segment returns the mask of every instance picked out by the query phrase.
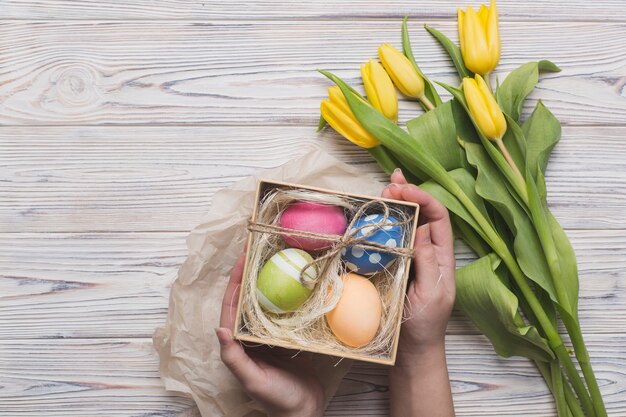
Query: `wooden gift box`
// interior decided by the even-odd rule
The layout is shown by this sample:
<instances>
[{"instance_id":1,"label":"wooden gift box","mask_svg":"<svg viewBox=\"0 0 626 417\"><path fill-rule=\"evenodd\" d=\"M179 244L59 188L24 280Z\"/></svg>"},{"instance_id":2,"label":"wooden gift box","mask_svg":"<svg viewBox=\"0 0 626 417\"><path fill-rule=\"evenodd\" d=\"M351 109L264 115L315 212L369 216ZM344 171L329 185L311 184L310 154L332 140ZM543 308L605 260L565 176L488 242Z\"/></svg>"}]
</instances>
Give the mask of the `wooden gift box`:
<instances>
[{"instance_id":1,"label":"wooden gift box","mask_svg":"<svg viewBox=\"0 0 626 417\"><path fill-rule=\"evenodd\" d=\"M267 345L302 351L306 351L328 355L388 365L395 365L401 323L404 299L410 269L407 264L401 277L402 281L403 295L397 301L400 305L399 312L395 318L395 331L394 338L389 356L380 356L366 355L359 352L347 352L329 348L323 348L304 346L285 340L270 340L258 337L246 331L245 325L242 329L243 318L242 309L243 291L240 292L237 309L235 325L233 331L235 339L245 342ZM277 188L303 190L308 190L321 193L359 199L369 201L383 201L391 207L402 208L412 214L413 218L407 227L410 234L409 249L413 249L419 211L419 206L413 203L348 193L341 193L336 191L303 185L261 179L258 183L253 211L251 217L252 222L257 221L257 213L262 199L268 192ZM241 288L245 288L245 283L249 278L249 267L250 257L248 256L245 263ZM255 236L261 232L249 232L247 243L248 248L255 244Z\"/></svg>"}]
</instances>

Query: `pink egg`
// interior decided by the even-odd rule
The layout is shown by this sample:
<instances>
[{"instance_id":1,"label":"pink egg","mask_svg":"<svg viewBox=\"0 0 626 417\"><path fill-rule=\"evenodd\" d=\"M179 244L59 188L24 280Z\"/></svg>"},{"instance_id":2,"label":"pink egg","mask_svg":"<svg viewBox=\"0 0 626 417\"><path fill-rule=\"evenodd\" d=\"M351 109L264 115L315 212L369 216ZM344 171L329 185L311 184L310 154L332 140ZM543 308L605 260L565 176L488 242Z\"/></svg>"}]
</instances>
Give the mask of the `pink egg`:
<instances>
[{"instance_id":1,"label":"pink egg","mask_svg":"<svg viewBox=\"0 0 626 417\"><path fill-rule=\"evenodd\" d=\"M283 212L279 221L280 226L289 229L326 234L343 235L347 227L347 221L343 209L340 207L331 205L306 202L297 202L292 204ZM314 251L324 249L331 246L333 242L318 239L283 235L283 240L291 247Z\"/></svg>"}]
</instances>

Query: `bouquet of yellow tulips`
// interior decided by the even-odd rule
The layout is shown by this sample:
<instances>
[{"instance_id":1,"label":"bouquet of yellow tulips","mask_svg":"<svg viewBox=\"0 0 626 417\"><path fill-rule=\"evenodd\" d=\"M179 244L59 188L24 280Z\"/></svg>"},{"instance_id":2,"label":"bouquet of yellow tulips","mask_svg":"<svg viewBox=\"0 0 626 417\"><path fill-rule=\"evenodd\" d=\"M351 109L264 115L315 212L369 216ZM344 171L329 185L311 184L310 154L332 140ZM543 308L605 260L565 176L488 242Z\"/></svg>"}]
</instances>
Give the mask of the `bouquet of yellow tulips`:
<instances>
[{"instance_id":1,"label":"bouquet of yellow tulips","mask_svg":"<svg viewBox=\"0 0 626 417\"><path fill-rule=\"evenodd\" d=\"M489 7L482 5L476 13L471 7L458 12L459 47L433 27L425 27L447 51L461 79L459 87L436 83L453 95L451 100L443 103L433 83L421 71L413 56L405 18L402 27L402 52L386 43L377 50L380 63L370 59L361 69L366 98L333 74L320 71L337 85L329 89L329 98L321 103L320 128L327 124L353 143L368 150L387 174L400 167L408 179L433 195L449 209L456 234L474 250L478 257L476 261L457 270L457 306L490 340L496 352L503 356L521 355L533 360L554 396L559 416L606 417L606 411L583 339L578 317L578 276L575 255L566 235L548 208L544 175L550 153L560 138L560 123L540 101L524 121L520 120L524 101L535 86L541 71L559 71L558 67L548 61L529 62L511 72L494 90L489 77L500 60L500 41L496 6L493 0ZM406 130L397 125L398 103L395 89L420 103L425 113L407 123ZM563 322L573 349L569 349L558 329Z\"/></svg>"}]
</instances>

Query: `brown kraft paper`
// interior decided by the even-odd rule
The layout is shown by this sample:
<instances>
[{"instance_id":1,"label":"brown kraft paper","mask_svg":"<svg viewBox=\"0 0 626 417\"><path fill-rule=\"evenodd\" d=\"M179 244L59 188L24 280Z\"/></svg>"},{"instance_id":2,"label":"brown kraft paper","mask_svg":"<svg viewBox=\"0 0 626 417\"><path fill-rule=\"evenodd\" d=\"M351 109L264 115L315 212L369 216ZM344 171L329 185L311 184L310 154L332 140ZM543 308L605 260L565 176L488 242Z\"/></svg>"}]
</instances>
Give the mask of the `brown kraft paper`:
<instances>
[{"instance_id":1,"label":"brown kraft paper","mask_svg":"<svg viewBox=\"0 0 626 417\"><path fill-rule=\"evenodd\" d=\"M167 322L155 331L153 341L160 358L160 375L167 389L193 398L203 417L229 416L262 416L258 404L247 396L238 382L221 362L219 348L214 329L218 327L222 300L231 269L242 250L247 234L246 223L251 214L254 202L256 185L259 178L289 182L375 197L379 196L384 186L372 176L354 167L341 162L320 149L316 149L279 167L262 171L256 176L245 178L229 187L215 193L211 207L201 224L196 227L187 238L188 256L178 272L178 277L172 285L169 302ZM349 371L352 361L315 354L314 364L325 391L327 402L332 398L345 374Z\"/></svg>"}]
</instances>

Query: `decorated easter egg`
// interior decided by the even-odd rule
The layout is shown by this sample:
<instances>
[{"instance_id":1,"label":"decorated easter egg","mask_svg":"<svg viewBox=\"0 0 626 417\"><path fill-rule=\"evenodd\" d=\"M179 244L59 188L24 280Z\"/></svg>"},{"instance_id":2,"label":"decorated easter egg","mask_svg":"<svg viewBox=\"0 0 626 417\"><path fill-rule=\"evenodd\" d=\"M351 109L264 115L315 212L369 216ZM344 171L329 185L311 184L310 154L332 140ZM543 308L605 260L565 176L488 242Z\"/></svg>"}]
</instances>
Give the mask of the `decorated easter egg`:
<instances>
[{"instance_id":1,"label":"decorated easter egg","mask_svg":"<svg viewBox=\"0 0 626 417\"><path fill-rule=\"evenodd\" d=\"M384 218L384 214L372 214L365 215L356 220L351 231L358 230L354 236L359 237L367 236L364 242L373 242L393 248L398 247L402 245L402 227L398 225L391 225L398 222L393 216L388 216L384 223L388 225L376 230L376 225ZM342 257L348 269L363 275L370 275L381 271L390 266L397 257L395 254L373 249L367 249L357 246L353 246L342 249Z\"/></svg>"},{"instance_id":2,"label":"decorated easter egg","mask_svg":"<svg viewBox=\"0 0 626 417\"><path fill-rule=\"evenodd\" d=\"M362 276L352 273L347 273L342 276L343 288L340 298L335 308L326 314L326 320L333 334L344 344L351 347L362 347L374 339L380 326L382 311L382 304L378 292L372 282Z\"/></svg>"},{"instance_id":3,"label":"decorated easter egg","mask_svg":"<svg viewBox=\"0 0 626 417\"><path fill-rule=\"evenodd\" d=\"M280 251L273 255L265 264L260 271L257 280L257 296L259 303L265 310L276 313L284 313L297 310L310 296L318 271L315 265L309 266L304 272L301 280L300 274L303 268L314 259L305 251L293 248L289 248Z\"/></svg>"},{"instance_id":4,"label":"decorated easter egg","mask_svg":"<svg viewBox=\"0 0 626 417\"><path fill-rule=\"evenodd\" d=\"M347 227L347 221L343 209L338 206L300 201L292 204L284 210L279 220L279 226L286 228L301 231L325 234L343 235ZM333 242L319 239L303 237L282 235L285 242L289 246L311 251L325 249L331 246Z\"/></svg>"}]
</instances>

